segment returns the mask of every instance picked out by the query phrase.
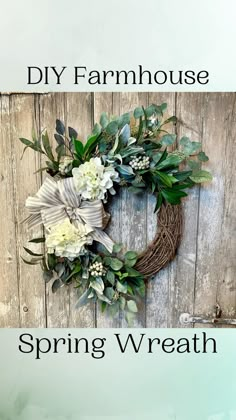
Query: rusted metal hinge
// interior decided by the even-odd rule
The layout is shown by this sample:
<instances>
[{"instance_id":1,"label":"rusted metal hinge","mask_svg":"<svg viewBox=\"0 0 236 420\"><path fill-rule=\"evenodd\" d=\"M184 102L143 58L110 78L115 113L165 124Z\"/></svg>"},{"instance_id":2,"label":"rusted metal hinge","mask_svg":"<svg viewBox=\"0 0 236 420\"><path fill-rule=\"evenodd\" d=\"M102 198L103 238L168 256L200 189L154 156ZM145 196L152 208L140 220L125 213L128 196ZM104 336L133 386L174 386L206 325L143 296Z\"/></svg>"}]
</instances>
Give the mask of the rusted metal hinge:
<instances>
[{"instance_id":1,"label":"rusted metal hinge","mask_svg":"<svg viewBox=\"0 0 236 420\"><path fill-rule=\"evenodd\" d=\"M236 327L236 319L226 318L205 318L198 316L191 315L187 313L184 313L180 315L180 323L183 325L194 323L207 324L229 325L235 325Z\"/></svg>"},{"instance_id":2,"label":"rusted metal hinge","mask_svg":"<svg viewBox=\"0 0 236 420\"><path fill-rule=\"evenodd\" d=\"M207 324L228 325L235 325L236 327L236 319L226 318L221 318L221 314L222 314L221 308L219 304L216 304L214 314L212 318L207 318L199 316L191 315L188 313L182 313L180 316L180 322L182 325L195 324L197 323L202 324Z\"/></svg>"}]
</instances>

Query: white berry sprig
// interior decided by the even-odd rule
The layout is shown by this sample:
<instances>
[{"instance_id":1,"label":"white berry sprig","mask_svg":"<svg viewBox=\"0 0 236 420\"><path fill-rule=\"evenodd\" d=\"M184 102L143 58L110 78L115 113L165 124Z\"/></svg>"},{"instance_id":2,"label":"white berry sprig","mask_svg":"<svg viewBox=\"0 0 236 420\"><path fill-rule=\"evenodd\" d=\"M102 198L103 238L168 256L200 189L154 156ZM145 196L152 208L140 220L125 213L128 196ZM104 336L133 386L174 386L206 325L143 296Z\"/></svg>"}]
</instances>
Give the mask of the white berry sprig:
<instances>
[{"instance_id":1,"label":"white berry sprig","mask_svg":"<svg viewBox=\"0 0 236 420\"><path fill-rule=\"evenodd\" d=\"M150 158L147 156L140 156L132 159L129 163L129 164L133 169L138 170L148 169L150 166Z\"/></svg>"},{"instance_id":2,"label":"white berry sprig","mask_svg":"<svg viewBox=\"0 0 236 420\"><path fill-rule=\"evenodd\" d=\"M106 271L102 263L98 262L95 262L89 266L89 271L92 276L96 277L100 277L105 275Z\"/></svg>"}]
</instances>

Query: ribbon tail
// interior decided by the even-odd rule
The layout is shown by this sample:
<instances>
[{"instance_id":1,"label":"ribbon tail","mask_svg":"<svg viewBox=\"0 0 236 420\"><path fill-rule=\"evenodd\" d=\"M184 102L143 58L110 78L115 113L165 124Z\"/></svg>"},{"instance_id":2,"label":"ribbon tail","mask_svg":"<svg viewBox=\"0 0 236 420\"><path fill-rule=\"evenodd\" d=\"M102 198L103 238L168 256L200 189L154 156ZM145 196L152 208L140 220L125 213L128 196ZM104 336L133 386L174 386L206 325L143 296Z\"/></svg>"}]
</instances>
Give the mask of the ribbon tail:
<instances>
[{"instance_id":1,"label":"ribbon tail","mask_svg":"<svg viewBox=\"0 0 236 420\"><path fill-rule=\"evenodd\" d=\"M84 223L88 224L93 227L100 228L104 229L107 224L109 220L109 216L105 211L101 200L95 200L90 202L88 201L82 201L79 208L78 209L78 214L80 217L84 222Z\"/></svg>"},{"instance_id":2,"label":"ribbon tail","mask_svg":"<svg viewBox=\"0 0 236 420\"><path fill-rule=\"evenodd\" d=\"M91 234L91 235L95 241L99 242L104 245L111 254L113 249L114 243L111 239L105 232L100 229L95 229Z\"/></svg>"}]
</instances>

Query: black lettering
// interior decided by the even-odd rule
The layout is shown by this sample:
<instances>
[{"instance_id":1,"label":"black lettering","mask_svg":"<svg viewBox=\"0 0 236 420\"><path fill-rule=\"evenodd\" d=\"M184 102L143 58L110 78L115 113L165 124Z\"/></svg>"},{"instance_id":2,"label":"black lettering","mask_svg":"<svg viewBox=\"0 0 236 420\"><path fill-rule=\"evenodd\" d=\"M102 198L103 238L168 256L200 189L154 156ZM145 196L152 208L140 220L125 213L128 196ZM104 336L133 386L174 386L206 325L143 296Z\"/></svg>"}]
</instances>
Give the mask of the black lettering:
<instances>
[{"instance_id":1,"label":"black lettering","mask_svg":"<svg viewBox=\"0 0 236 420\"><path fill-rule=\"evenodd\" d=\"M138 346L136 346L136 344L133 338L132 334L129 334L125 344L124 347L122 344L119 336L121 335L119 334L115 334L116 337L121 351L123 354L126 350L126 348L129 342L129 340L132 344L133 348L136 354L137 353L138 353L140 349L141 344L145 335L146 334L140 334L141 336Z\"/></svg>"},{"instance_id":2,"label":"black lettering","mask_svg":"<svg viewBox=\"0 0 236 420\"><path fill-rule=\"evenodd\" d=\"M185 74L186 78L184 80L186 84L194 84L195 82L195 72L190 70L186 71ZM187 80L190 79L190 81Z\"/></svg>"},{"instance_id":3,"label":"black lettering","mask_svg":"<svg viewBox=\"0 0 236 420\"><path fill-rule=\"evenodd\" d=\"M79 74L79 72L78 74L79 70L84 69L87 73L87 68L84 66L80 67L76 67L74 68L75 70L75 79L74 84L76 84L77 86L78 82L78 78L85 78L85 74Z\"/></svg>"},{"instance_id":4,"label":"black lettering","mask_svg":"<svg viewBox=\"0 0 236 420\"><path fill-rule=\"evenodd\" d=\"M24 333L26 334L21 334L19 338L21 343L25 344L30 347L30 350L29 351L23 350L22 346L20 344L18 348L19 348L20 352L25 353L31 353L34 349L34 348L33 344L29 343L29 342L24 340L24 338L28 337L31 342L33 340L33 336L30 334L28 334Z\"/></svg>"},{"instance_id":5,"label":"black lettering","mask_svg":"<svg viewBox=\"0 0 236 420\"><path fill-rule=\"evenodd\" d=\"M204 85L208 83L209 81L209 77L208 79L209 73L206 71L200 71L197 75L197 80L199 84L204 84ZM200 80L202 79L206 79L205 82ZM203 74L205 75L202 75Z\"/></svg>"},{"instance_id":6,"label":"black lettering","mask_svg":"<svg viewBox=\"0 0 236 420\"><path fill-rule=\"evenodd\" d=\"M170 338L167 338L163 340L162 345L162 350L166 353L173 353L175 351L175 347L174 346L175 342L174 339ZM170 347L172 348L170 350L166 350Z\"/></svg>"},{"instance_id":7,"label":"black lettering","mask_svg":"<svg viewBox=\"0 0 236 420\"><path fill-rule=\"evenodd\" d=\"M203 353L207 353L206 346L207 348L207 343L212 342L212 353L217 353L216 340L213 338L208 338L207 340L207 336L205 332L203 332Z\"/></svg>"},{"instance_id":8,"label":"black lettering","mask_svg":"<svg viewBox=\"0 0 236 420\"><path fill-rule=\"evenodd\" d=\"M163 71L157 71L154 75L154 79L157 84L161 85L166 83L167 79L167 74ZM164 77L164 80L162 82L158 80L158 77L157 77L160 72Z\"/></svg>"},{"instance_id":9,"label":"black lettering","mask_svg":"<svg viewBox=\"0 0 236 420\"><path fill-rule=\"evenodd\" d=\"M62 72L58 73L55 66L53 66L51 67L55 74L57 78L57 80L56 84L61 84L61 83L60 79L62 74L66 68L65 66L61 68L63 69L60 71Z\"/></svg>"},{"instance_id":10,"label":"black lettering","mask_svg":"<svg viewBox=\"0 0 236 420\"><path fill-rule=\"evenodd\" d=\"M41 68L37 67L31 67L33 66L29 67L28 68L28 79L27 84L39 84L42 80L43 76L43 72L42 72ZM35 73L37 74L38 72L38 79L34 78L34 82L33 80L33 76L32 72L34 69L34 76L35 78Z\"/></svg>"}]
</instances>

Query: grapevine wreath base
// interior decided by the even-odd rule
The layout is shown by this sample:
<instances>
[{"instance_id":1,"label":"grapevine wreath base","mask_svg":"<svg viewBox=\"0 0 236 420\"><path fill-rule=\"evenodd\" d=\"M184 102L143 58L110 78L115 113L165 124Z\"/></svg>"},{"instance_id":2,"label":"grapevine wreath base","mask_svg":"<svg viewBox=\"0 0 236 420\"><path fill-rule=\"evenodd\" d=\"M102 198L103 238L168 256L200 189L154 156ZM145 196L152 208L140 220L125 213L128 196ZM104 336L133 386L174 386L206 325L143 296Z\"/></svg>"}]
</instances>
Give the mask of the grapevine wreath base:
<instances>
[{"instance_id":1,"label":"grapevine wreath base","mask_svg":"<svg viewBox=\"0 0 236 420\"><path fill-rule=\"evenodd\" d=\"M57 144L54 150L46 130L38 136L33 135L33 141L24 138L20 138L26 149L30 148L42 155L45 166L39 170L44 171L48 174L36 195L27 198L26 204L29 214L27 221L29 229L43 224L44 234L43 238L34 238L28 242L36 244L44 243L41 252L24 247L31 259L23 258L24 262L31 265L41 264L45 282L52 282L52 291L55 292L62 287L73 283L78 291L77 308L92 302L100 302L102 310L108 310L111 316L124 312L128 323L132 322L140 301L145 295L145 282L173 259L181 238L182 226L181 200L188 195L186 191L196 184L212 180L211 174L202 168L202 164L208 161L208 157L201 149L201 143L193 141L186 137L177 140L176 135L168 132L166 128L177 122L176 116L172 116L165 119L167 104L158 105L153 104L145 108L141 107L117 117L110 117L105 113L101 114L100 123L95 125L92 133L85 142L79 140L77 131L70 127L66 128L60 120L56 120L56 132L54 136ZM142 193L147 192L155 195L156 203L154 213L157 212L157 232L154 239L140 255L130 249L124 253L122 244L115 244L105 231L110 216L106 211L106 204L123 187L142 198Z\"/></svg>"},{"instance_id":2,"label":"grapevine wreath base","mask_svg":"<svg viewBox=\"0 0 236 420\"><path fill-rule=\"evenodd\" d=\"M162 205L157 214L157 231L153 240L143 252L138 257L137 263L134 268L144 275L146 279L149 277L154 275L164 267L174 258L177 249L179 245L182 233L182 210L181 205L162 204Z\"/></svg>"}]
</instances>

